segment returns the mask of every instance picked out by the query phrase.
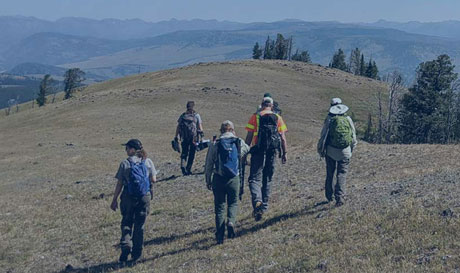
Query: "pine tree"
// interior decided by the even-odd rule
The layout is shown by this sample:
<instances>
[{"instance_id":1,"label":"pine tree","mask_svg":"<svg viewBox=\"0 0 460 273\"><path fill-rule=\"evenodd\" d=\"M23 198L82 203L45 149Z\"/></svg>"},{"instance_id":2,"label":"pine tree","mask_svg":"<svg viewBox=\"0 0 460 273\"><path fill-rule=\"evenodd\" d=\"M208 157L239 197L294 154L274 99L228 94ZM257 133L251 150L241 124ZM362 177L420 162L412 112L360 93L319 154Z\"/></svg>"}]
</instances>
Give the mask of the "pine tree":
<instances>
[{"instance_id":1,"label":"pine tree","mask_svg":"<svg viewBox=\"0 0 460 273\"><path fill-rule=\"evenodd\" d=\"M64 88L65 94L64 99L68 99L73 96L72 95L73 92L75 88L79 87L84 80L85 72L84 72L78 68L72 68L68 70L67 70L64 76L64 83L65 87Z\"/></svg>"},{"instance_id":2,"label":"pine tree","mask_svg":"<svg viewBox=\"0 0 460 273\"><path fill-rule=\"evenodd\" d=\"M370 143L372 143L374 140L374 131L372 120L372 116L370 112L368 115L368 121L366 130L364 136L364 140Z\"/></svg>"},{"instance_id":3,"label":"pine tree","mask_svg":"<svg viewBox=\"0 0 460 273\"><path fill-rule=\"evenodd\" d=\"M355 48L355 49L351 51L349 62L348 71L353 74L356 75L360 75L360 66L361 68L360 62L361 54L359 48Z\"/></svg>"},{"instance_id":4,"label":"pine tree","mask_svg":"<svg viewBox=\"0 0 460 273\"><path fill-rule=\"evenodd\" d=\"M270 36L268 36L266 41L265 44L264 50L263 59L272 59L271 48L272 40L271 42Z\"/></svg>"},{"instance_id":5,"label":"pine tree","mask_svg":"<svg viewBox=\"0 0 460 273\"><path fill-rule=\"evenodd\" d=\"M253 59L260 59L260 58L262 55L262 50L259 45L257 41L253 49Z\"/></svg>"},{"instance_id":6,"label":"pine tree","mask_svg":"<svg viewBox=\"0 0 460 273\"><path fill-rule=\"evenodd\" d=\"M282 34L277 34L277 38L275 44L274 59L282 60L286 60L288 57L288 50L289 50L288 46L289 44L289 40L286 40L283 36Z\"/></svg>"},{"instance_id":7,"label":"pine tree","mask_svg":"<svg viewBox=\"0 0 460 273\"><path fill-rule=\"evenodd\" d=\"M367 66L366 67L365 76L369 78L372 78L373 72L373 68L374 68L373 66L372 59L370 59Z\"/></svg>"},{"instance_id":8,"label":"pine tree","mask_svg":"<svg viewBox=\"0 0 460 273\"><path fill-rule=\"evenodd\" d=\"M364 56L365 55L361 54L360 66L360 70L359 74L360 76L364 76L366 71L366 66L364 58Z\"/></svg>"},{"instance_id":9,"label":"pine tree","mask_svg":"<svg viewBox=\"0 0 460 273\"><path fill-rule=\"evenodd\" d=\"M455 67L452 63L448 55L441 55L435 60L421 63L417 69L417 77L416 82L402 98L402 109L400 117L401 121L399 128L400 137L403 143L447 143L450 137L448 128L452 128L450 120L450 104L452 100L452 83L458 78L458 74L454 72Z\"/></svg>"},{"instance_id":10,"label":"pine tree","mask_svg":"<svg viewBox=\"0 0 460 273\"><path fill-rule=\"evenodd\" d=\"M41 82L39 87L39 91L38 96L36 100L39 107L44 106L46 102L47 98L46 97L49 93L48 91L52 83L52 80L51 75L47 74L48 75L45 75Z\"/></svg>"},{"instance_id":11,"label":"pine tree","mask_svg":"<svg viewBox=\"0 0 460 273\"><path fill-rule=\"evenodd\" d=\"M377 65L375 61L373 61L372 68L372 78L377 80L381 79L379 77L379 71Z\"/></svg>"},{"instance_id":12,"label":"pine tree","mask_svg":"<svg viewBox=\"0 0 460 273\"><path fill-rule=\"evenodd\" d=\"M292 60L295 61L297 61L309 63L311 62L311 59L308 51L303 51L299 53L299 50L297 49L295 54L292 56Z\"/></svg>"},{"instance_id":13,"label":"pine tree","mask_svg":"<svg viewBox=\"0 0 460 273\"><path fill-rule=\"evenodd\" d=\"M342 49L338 49L338 50L334 55L330 64L330 67L333 68L339 69L343 71L347 71L347 66L345 60L345 55Z\"/></svg>"}]
</instances>

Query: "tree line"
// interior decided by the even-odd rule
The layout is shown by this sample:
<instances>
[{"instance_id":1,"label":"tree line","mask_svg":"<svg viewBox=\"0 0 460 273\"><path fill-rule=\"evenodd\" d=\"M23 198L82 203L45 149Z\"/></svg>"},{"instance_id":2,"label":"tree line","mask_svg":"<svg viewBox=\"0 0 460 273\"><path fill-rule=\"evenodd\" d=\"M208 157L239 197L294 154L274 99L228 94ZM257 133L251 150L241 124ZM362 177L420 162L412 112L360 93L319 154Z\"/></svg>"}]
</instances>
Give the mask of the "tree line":
<instances>
[{"instance_id":1,"label":"tree line","mask_svg":"<svg viewBox=\"0 0 460 273\"><path fill-rule=\"evenodd\" d=\"M285 38L282 34L278 34L275 41L268 36L264 47L261 47L258 42L255 43L252 54L253 59L266 59L289 60L311 63L309 51L296 49L295 53L292 55L293 41L293 37ZM378 67L375 61L370 58L367 62L364 55L359 48L356 48L351 51L348 63L346 61L346 57L344 52L341 48L334 54L330 63L329 62L329 67L339 69L353 74L370 78L380 80Z\"/></svg>"},{"instance_id":2,"label":"tree line","mask_svg":"<svg viewBox=\"0 0 460 273\"><path fill-rule=\"evenodd\" d=\"M293 37L288 38L284 38L283 34L277 34L276 40L271 39L269 35L263 48L256 42L253 48L253 53L252 55L253 59L266 59L289 60L298 61L310 63L311 59L308 51L296 49L295 53L292 55L293 43Z\"/></svg>"},{"instance_id":3,"label":"tree line","mask_svg":"<svg viewBox=\"0 0 460 273\"><path fill-rule=\"evenodd\" d=\"M396 71L386 76L384 80L388 83L388 89L384 95L382 91L378 91L376 117L369 114L367 127L364 136L365 140L375 143L398 143L409 144L424 143L441 144L458 143L460 139L460 82L451 59L448 55L444 54L431 61L422 62L417 68L415 81L409 88L405 88L403 76ZM372 124L375 119L377 124Z\"/></svg>"},{"instance_id":4,"label":"tree line","mask_svg":"<svg viewBox=\"0 0 460 273\"><path fill-rule=\"evenodd\" d=\"M64 75L64 100L71 98L76 88L80 87L85 79L85 72L77 68L71 68L66 71ZM55 86L56 82L51 76L52 75L46 74L42 80L39 86L39 91L37 96L36 101L39 107L44 106L47 102L47 96L52 93L54 93L53 100L52 102L54 103L56 93L52 91L53 86Z\"/></svg>"},{"instance_id":5,"label":"tree line","mask_svg":"<svg viewBox=\"0 0 460 273\"><path fill-rule=\"evenodd\" d=\"M329 62L329 67L338 69L357 75L379 80L379 71L376 62L369 57L369 61L365 61L365 57L358 47L351 51L348 63L346 61L346 57L344 51L340 49L334 54L330 63Z\"/></svg>"}]
</instances>

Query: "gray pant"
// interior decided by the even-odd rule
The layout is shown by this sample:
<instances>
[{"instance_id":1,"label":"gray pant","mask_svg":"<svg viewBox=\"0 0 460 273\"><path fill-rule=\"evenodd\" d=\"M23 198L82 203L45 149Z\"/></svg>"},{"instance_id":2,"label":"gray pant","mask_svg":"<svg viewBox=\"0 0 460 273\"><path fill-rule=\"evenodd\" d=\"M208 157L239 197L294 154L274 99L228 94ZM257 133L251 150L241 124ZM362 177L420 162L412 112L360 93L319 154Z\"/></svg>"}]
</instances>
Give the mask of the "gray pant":
<instances>
[{"instance_id":1,"label":"gray pant","mask_svg":"<svg viewBox=\"0 0 460 273\"><path fill-rule=\"evenodd\" d=\"M149 213L150 201L150 193L142 197L136 198L130 196L125 190L121 196L120 210L122 215L121 228L121 237L120 242L122 253L128 254L132 252L132 257L139 257L142 253L144 238L144 226L146 218Z\"/></svg>"},{"instance_id":2,"label":"gray pant","mask_svg":"<svg viewBox=\"0 0 460 273\"><path fill-rule=\"evenodd\" d=\"M276 151L262 153L264 152L256 152L252 153L251 157L251 161L249 181L249 187L251 192L252 204L254 209L257 202L263 202L263 209L267 211L271 187L271 183L275 168L275 159Z\"/></svg>"},{"instance_id":3,"label":"gray pant","mask_svg":"<svg viewBox=\"0 0 460 273\"><path fill-rule=\"evenodd\" d=\"M346 158L340 161L337 161L326 155L326 163L327 173L325 185L325 194L327 199L331 201L333 193L336 201L343 201L345 193L346 177L347 176L350 159ZM337 181L335 185L335 190L333 186L334 175L337 169Z\"/></svg>"},{"instance_id":4,"label":"gray pant","mask_svg":"<svg viewBox=\"0 0 460 273\"><path fill-rule=\"evenodd\" d=\"M218 239L224 237L225 229L225 208L227 204L227 223L231 222L236 225L236 221L238 210L238 200L240 184L240 177L236 176L233 178L225 178L215 174L213 176L213 188L215 209L216 231L216 236Z\"/></svg>"}]
</instances>

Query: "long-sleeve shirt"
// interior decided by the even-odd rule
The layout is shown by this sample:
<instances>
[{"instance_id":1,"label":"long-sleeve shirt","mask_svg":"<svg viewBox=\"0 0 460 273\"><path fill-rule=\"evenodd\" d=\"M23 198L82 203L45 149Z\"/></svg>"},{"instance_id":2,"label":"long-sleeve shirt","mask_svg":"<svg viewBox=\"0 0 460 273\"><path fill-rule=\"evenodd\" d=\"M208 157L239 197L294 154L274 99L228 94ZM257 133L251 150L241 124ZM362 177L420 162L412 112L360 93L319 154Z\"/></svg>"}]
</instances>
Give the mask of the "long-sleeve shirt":
<instances>
[{"instance_id":1,"label":"long-sleeve shirt","mask_svg":"<svg viewBox=\"0 0 460 273\"><path fill-rule=\"evenodd\" d=\"M218 154L218 148L216 143L213 143L209 148L207 153L205 166L205 170L206 184L210 184L212 180L212 174L215 173L215 174L222 175L220 172L220 168L215 169L216 163L217 163L219 159ZM240 138L238 138L241 146L241 157L244 157L249 151L250 147ZM237 138L234 134L230 132L226 132L219 137L219 139L228 138Z\"/></svg>"},{"instance_id":2,"label":"long-sleeve shirt","mask_svg":"<svg viewBox=\"0 0 460 273\"><path fill-rule=\"evenodd\" d=\"M320 156L327 155L336 161L340 161L346 158L351 158L352 152L356 146L358 142L357 143L356 130L354 124L351 117L347 116L347 120L348 120L352 129L353 136L351 145L343 149L339 149L332 146L326 143L330 125L331 120L331 116L328 115L324 122L324 124L321 132L321 136L318 142L317 149Z\"/></svg>"}]
</instances>

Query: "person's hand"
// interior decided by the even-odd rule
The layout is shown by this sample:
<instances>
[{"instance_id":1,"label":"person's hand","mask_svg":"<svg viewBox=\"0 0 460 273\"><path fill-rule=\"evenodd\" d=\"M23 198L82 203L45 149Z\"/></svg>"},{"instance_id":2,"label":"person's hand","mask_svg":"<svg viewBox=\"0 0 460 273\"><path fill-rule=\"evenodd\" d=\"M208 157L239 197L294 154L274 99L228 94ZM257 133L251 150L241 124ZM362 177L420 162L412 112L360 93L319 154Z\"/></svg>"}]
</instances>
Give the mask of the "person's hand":
<instances>
[{"instance_id":1,"label":"person's hand","mask_svg":"<svg viewBox=\"0 0 460 273\"><path fill-rule=\"evenodd\" d=\"M282 156L282 164L286 164L287 160L287 155L285 152Z\"/></svg>"},{"instance_id":2,"label":"person's hand","mask_svg":"<svg viewBox=\"0 0 460 273\"><path fill-rule=\"evenodd\" d=\"M212 191L213 190L212 187L212 183L207 183L207 186L208 190Z\"/></svg>"},{"instance_id":3,"label":"person's hand","mask_svg":"<svg viewBox=\"0 0 460 273\"><path fill-rule=\"evenodd\" d=\"M110 207L113 211L116 211L118 207L118 203L116 199L114 199L111 204Z\"/></svg>"}]
</instances>

